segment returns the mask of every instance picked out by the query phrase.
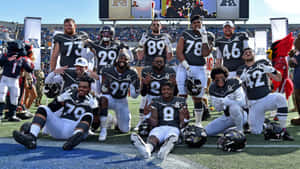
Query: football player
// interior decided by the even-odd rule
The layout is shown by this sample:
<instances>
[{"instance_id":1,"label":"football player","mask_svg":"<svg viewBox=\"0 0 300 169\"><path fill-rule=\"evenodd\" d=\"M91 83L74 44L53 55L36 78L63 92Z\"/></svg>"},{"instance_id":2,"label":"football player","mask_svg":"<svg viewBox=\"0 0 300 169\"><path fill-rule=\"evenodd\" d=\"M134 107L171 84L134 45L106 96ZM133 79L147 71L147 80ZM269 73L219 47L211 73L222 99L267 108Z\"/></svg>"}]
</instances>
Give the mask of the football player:
<instances>
[{"instance_id":1,"label":"football player","mask_svg":"<svg viewBox=\"0 0 300 169\"><path fill-rule=\"evenodd\" d=\"M144 33L140 41L139 42L139 49L137 53L139 61L140 60L144 60L144 65L147 66L151 66L153 61L154 57L158 56L162 56L164 58L164 62L167 63L167 61L171 61L173 59L172 46L171 42L170 41L170 35L163 33L161 33L162 26L159 20L153 20L150 26L151 32L152 33L148 34ZM146 102L146 98L142 97L140 105L140 122L143 118L143 110Z\"/></svg>"},{"instance_id":2,"label":"football player","mask_svg":"<svg viewBox=\"0 0 300 169\"><path fill-rule=\"evenodd\" d=\"M166 157L172 150L178 139L180 133L180 129L185 126L189 119L189 114L186 103L184 98L174 96L174 86L171 82L166 82L161 85L161 90L162 96L158 98L153 99L151 104L145 106L145 113L151 113L151 118L150 116L149 121L153 129L151 130L146 143L143 140L138 134L134 133L131 136L131 140L141 155L145 158L150 158L153 150L162 144L159 150L158 154L158 158L164 160Z\"/></svg>"},{"instance_id":3,"label":"football player","mask_svg":"<svg viewBox=\"0 0 300 169\"><path fill-rule=\"evenodd\" d=\"M227 129L231 127L237 127L235 128L243 133L243 126L247 121L247 113L243 111L243 107L246 106L246 97L240 81L238 78L228 78L229 73L227 68L222 66L223 67L215 67L211 72L211 78L213 81L209 89L209 92L212 104L218 112L224 111L224 115L214 120L208 124L205 128L206 132L208 136L213 136L225 131Z\"/></svg>"},{"instance_id":4,"label":"football player","mask_svg":"<svg viewBox=\"0 0 300 169\"><path fill-rule=\"evenodd\" d=\"M74 67L75 61L78 57L85 56L88 52L86 48L84 48L84 42L88 37L85 36L87 35L80 35L76 33L76 26L75 21L71 18L66 18L64 21L64 33L59 33L54 36L54 39L53 43L54 43L53 49L50 61L50 67L51 71L56 70L58 57L60 54L60 61L59 63L60 67L66 66L70 67Z\"/></svg>"},{"instance_id":5,"label":"football player","mask_svg":"<svg viewBox=\"0 0 300 169\"><path fill-rule=\"evenodd\" d=\"M269 81L269 77L277 81L281 81L281 75L267 60L263 60L255 61L255 56L254 51L250 48L246 48L243 53L243 58L245 62L245 65L241 66L238 71L240 78L244 83L248 100L249 112L249 122L251 133L256 134L260 134L263 130L263 125L265 118L265 112L272 110L277 109L277 116L279 120L280 126L283 130L282 131L282 135L284 140L293 140L293 139L286 130L286 124L288 109L287 102L283 94L279 93L271 93L271 89Z\"/></svg>"},{"instance_id":6,"label":"football player","mask_svg":"<svg viewBox=\"0 0 300 169\"><path fill-rule=\"evenodd\" d=\"M72 149L81 142L87 137L89 128L93 118L92 112L98 107L98 103L96 98L89 94L91 85L92 79L88 78L81 78L78 89L70 89L66 91L60 95L53 101L47 106L43 105L38 108L32 122L30 129L28 133L17 131L13 131L13 136L16 141L24 146L29 149L36 149L37 139L38 135L41 129L45 127L47 131L53 138L60 139L68 139L63 146L63 150L70 150ZM59 116L54 113L60 108L64 108L62 112Z\"/></svg>"},{"instance_id":7,"label":"football player","mask_svg":"<svg viewBox=\"0 0 300 169\"><path fill-rule=\"evenodd\" d=\"M88 67L88 62L85 58L81 57L76 59L75 64L74 63L75 68L69 68L66 66L55 69L53 72L49 73L49 74L45 80L45 83L48 84L58 83L59 84L62 86L62 90L60 91L64 91L67 88L72 87L77 88L79 83L79 79L85 76L89 76L92 77L90 71L89 73L87 69ZM96 79L98 78L96 77L95 77Z\"/></svg>"},{"instance_id":8,"label":"football player","mask_svg":"<svg viewBox=\"0 0 300 169\"><path fill-rule=\"evenodd\" d=\"M20 121L20 119L15 116L16 111L18 103L18 99L20 94L19 79L20 74L22 69L23 69L28 72L32 72L34 68L34 65L29 58L25 57L23 57L27 55L22 41L8 41L7 53L3 55L0 59L0 65L3 69L3 71L0 83L1 87L0 88L0 120L2 117L3 110L5 107L5 101L7 94L8 90L10 94L9 96L10 100L9 109L9 113L8 121Z\"/></svg>"},{"instance_id":9,"label":"football player","mask_svg":"<svg viewBox=\"0 0 300 169\"><path fill-rule=\"evenodd\" d=\"M201 16L195 14L191 19L192 30L188 30L184 31L178 42L176 51L178 59L181 62L177 69L176 73L176 79L180 96L187 97L187 93L185 83L187 76L192 78L196 80L200 80L202 85L202 89L200 94L193 96L194 105L194 109L196 120L197 125L199 125L202 119L203 109L204 104L202 102L202 98L204 94L207 84L206 67L205 69L206 62L205 57L211 53L214 43L214 35L211 33L206 31L202 25L202 21Z\"/></svg>"},{"instance_id":10,"label":"football player","mask_svg":"<svg viewBox=\"0 0 300 169\"><path fill-rule=\"evenodd\" d=\"M130 96L134 98L138 97L140 90L140 81L137 73L135 69L129 67L129 55L126 53L120 53L114 65L110 67L106 67L101 70L102 82L101 91L102 89L102 95L100 98L100 118L101 130L99 136L99 141L103 141L106 140L107 132L107 121L108 109L114 110L116 114L118 127L120 131L125 133L130 131L130 123L131 117L128 106L127 93L128 95L128 89L130 89Z\"/></svg>"},{"instance_id":11,"label":"football player","mask_svg":"<svg viewBox=\"0 0 300 169\"><path fill-rule=\"evenodd\" d=\"M171 68L165 65L165 62L163 57L162 56L158 56L153 59L152 66L145 67L142 71L141 95L146 97L146 103L151 103L151 100L160 96L161 94L161 83L165 82L170 80L175 87L176 85L176 77L175 79L176 74L173 68ZM140 120L135 129L136 130L137 130L139 126L144 119L144 118L141 114L140 116Z\"/></svg>"},{"instance_id":12,"label":"football player","mask_svg":"<svg viewBox=\"0 0 300 169\"><path fill-rule=\"evenodd\" d=\"M229 77L235 77L238 67L244 64L244 60L242 58L242 53L245 48L248 48L248 34L245 32L235 33L235 27L232 21L227 21L223 24L223 28L224 36L216 40L217 57L216 62L216 66L219 66L223 64L229 71Z\"/></svg>"},{"instance_id":13,"label":"football player","mask_svg":"<svg viewBox=\"0 0 300 169\"><path fill-rule=\"evenodd\" d=\"M87 46L89 46L94 54L95 64L94 66L96 70L97 74L100 74L102 68L109 65L114 65L115 61L119 55L120 52L123 52L123 50L128 48L129 47L125 44L119 41L115 40L115 30L113 27L109 26L105 26L103 27L102 27L99 33L100 35L100 41L96 41L96 42L89 41L87 42Z\"/></svg>"}]
</instances>

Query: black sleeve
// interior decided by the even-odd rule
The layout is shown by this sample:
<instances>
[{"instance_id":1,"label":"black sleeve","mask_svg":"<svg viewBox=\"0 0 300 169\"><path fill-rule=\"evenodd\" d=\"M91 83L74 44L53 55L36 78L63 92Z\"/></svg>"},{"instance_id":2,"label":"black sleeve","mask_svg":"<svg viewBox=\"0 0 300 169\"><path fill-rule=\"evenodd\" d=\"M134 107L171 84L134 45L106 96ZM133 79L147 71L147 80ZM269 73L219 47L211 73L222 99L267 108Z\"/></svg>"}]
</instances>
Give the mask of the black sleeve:
<instances>
[{"instance_id":1,"label":"black sleeve","mask_svg":"<svg viewBox=\"0 0 300 169\"><path fill-rule=\"evenodd\" d=\"M8 63L8 57L3 55L2 55L0 59L0 66L4 66L7 61Z\"/></svg>"}]
</instances>

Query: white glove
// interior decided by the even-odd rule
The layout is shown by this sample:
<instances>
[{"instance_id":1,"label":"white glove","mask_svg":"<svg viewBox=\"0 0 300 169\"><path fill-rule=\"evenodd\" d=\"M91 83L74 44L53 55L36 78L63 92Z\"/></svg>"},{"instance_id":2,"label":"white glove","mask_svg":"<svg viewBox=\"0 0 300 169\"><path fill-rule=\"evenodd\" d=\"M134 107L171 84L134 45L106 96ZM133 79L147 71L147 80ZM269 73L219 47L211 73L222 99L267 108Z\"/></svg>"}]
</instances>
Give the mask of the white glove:
<instances>
[{"instance_id":1,"label":"white glove","mask_svg":"<svg viewBox=\"0 0 300 169\"><path fill-rule=\"evenodd\" d=\"M57 101L59 102L63 102L68 99L69 99L72 93L72 91L73 90L69 89L67 90L63 93L57 97Z\"/></svg>"},{"instance_id":2,"label":"white glove","mask_svg":"<svg viewBox=\"0 0 300 169\"><path fill-rule=\"evenodd\" d=\"M262 64L261 65L260 63L259 68L263 69L264 73L274 73L276 71L274 67L268 65Z\"/></svg>"},{"instance_id":3,"label":"white glove","mask_svg":"<svg viewBox=\"0 0 300 169\"><path fill-rule=\"evenodd\" d=\"M85 102L87 104L93 109L97 108L98 107L98 103L95 97L94 97L90 94L89 93L86 97Z\"/></svg>"},{"instance_id":4,"label":"white glove","mask_svg":"<svg viewBox=\"0 0 300 169\"><path fill-rule=\"evenodd\" d=\"M147 35L148 37L147 33L143 33L143 34L140 41L139 42L139 46L144 46L144 45L148 39Z\"/></svg>"},{"instance_id":5,"label":"white glove","mask_svg":"<svg viewBox=\"0 0 300 169\"><path fill-rule=\"evenodd\" d=\"M204 25L201 25L203 26L199 29L198 30L202 37L202 43L207 44L208 44L208 37L206 29Z\"/></svg>"}]
</instances>

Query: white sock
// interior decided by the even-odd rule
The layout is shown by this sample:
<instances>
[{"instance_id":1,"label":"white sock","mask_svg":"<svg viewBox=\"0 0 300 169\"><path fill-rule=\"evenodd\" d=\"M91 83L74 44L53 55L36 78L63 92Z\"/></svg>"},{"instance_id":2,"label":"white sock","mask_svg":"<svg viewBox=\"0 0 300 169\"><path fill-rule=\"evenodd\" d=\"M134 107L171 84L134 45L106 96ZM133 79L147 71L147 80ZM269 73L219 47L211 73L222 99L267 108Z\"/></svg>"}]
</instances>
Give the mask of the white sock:
<instances>
[{"instance_id":1,"label":"white sock","mask_svg":"<svg viewBox=\"0 0 300 169\"><path fill-rule=\"evenodd\" d=\"M101 116L100 119L100 124L101 128L106 128L107 127L106 123L107 125L107 116Z\"/></svg>"},{"instance_id":2,"label":"white sock","mask_svg":"<svg viewBox=\"0 0 300 169\"><path fill-rule=\"evenodd\" d=\"M33 124L32 124L30 129L30 133L31 133L36 137L38 137L38 135L40 131L40 129L41 129L39 125Z\"/></svg>"}]
</instances>

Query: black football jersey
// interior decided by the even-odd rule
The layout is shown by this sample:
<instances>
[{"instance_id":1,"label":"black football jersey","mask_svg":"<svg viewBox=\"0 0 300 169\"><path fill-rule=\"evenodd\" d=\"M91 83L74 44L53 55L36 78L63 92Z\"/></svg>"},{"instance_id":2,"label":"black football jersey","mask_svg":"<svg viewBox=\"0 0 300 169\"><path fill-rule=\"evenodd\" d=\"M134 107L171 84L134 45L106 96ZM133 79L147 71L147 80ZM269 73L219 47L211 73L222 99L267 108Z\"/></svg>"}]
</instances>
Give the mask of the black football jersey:
<instances>
[{"instance_id":1,"label":"black football jersey","mask_svg":"<svg viewBox=\"0 0 300 169\"><path fill-rule=\"evenodd\" d=\"M189 65L199 66L203 66L206 64L206 60L205 59L202 55L202 39L201 35L196 33L192 30L188 30L183 32L182 36L184 39L184 46L183 53ZM214 45L214 36L212 33L208 32L208 37L209 45Z\"/></svg>"},{"instance_id":2,"label":"black football jersey","mask_svg":"<svg viewBox=\"0 0 300 169\"><path fill-rule=\"evenodd\" d=\"M28 72L32 72L34 67L33 63L29 58L25 57L20 57L17 59L10 61L8 61L8 57L4 55L0 58L0 66L4 67L3 68L3 72L2 74L7 77L17 78L19 77L22 70L23 69L24 69Z\"/></svg>"},{"instance_id":3,"label":"black football jersey","mask_svg":"<svg viewBox=\"0 0 300 169\"><path fill-rule=\"evenodd\" d=\"M95 110L92 109L89 104L85 101L87 99L85 98L79 98L78 95L78 89L74 89L73 88L71 97L69 99L65 100L63 105L56 100L56 99L49 104L48 105L49 108L54 112L58 110L62 107L63 107L63 110L61 115L59 116L62 118L64 118L75 121L79 120L82 115L86 113L93 113Z\"/></svg>"},{"instance_id":4,"label":"black football jersey","mask_svg":"<svg viewBox=\"0 0 300 169\"><path fill-rule=\"evenodd\" d=\"M143 37L140 41L140 45L141 44L144 46L145 50L144 56L145 66L150 66L155 56L160 56L164 57L165 61L166 61L167 52L167 48L170 44L171 45L167 35L166 34L162 34L158 35L148 34L148 35Z\"/></svg>"},{"instance_id":5,"label":"black football jersey","mask_svg":"<svg viewBox=\"0 0 300 169\"><path fill-rule=\"evenodd\" d=\"M245 69L247 73L247 78L245 82L247 96L249 100L256 100L264 97L270 93L271 91L271 87L269 82L269 78L267 75L259 65L263 64L267 65L272 66L270 62L266 60L260 60L256 62L255 63L255 64L249 67L248 67L245 65L244 65L239 68L238 69L237 74L240 76Z\"/></svg>"},{"instance_id":6,"label":"black football jersey","mask_svg":"<svg viewBox=\"0 0 300 169\"><path fill-rule=\"evenodd\" d=\"M248 37L246 33L237 33L233 34L232 38L228 39L224 37L221 38L216 40L216 47L220 50L223 60L223 65L230 71L236 71L238 67L244 64L244 60L242 58L243 49L245 48L243 42L246 40L248 40Z\"/></svg>"},{"instance_id":7,"label":"black football jersey","mask_svg":"<svg viewBox=\"0 0 300 169\"><path fill-rule=\"evenodd\" d=\"M77 76L76 69L74 68L69 68L67 69L66 69L62 75L61 75L64 81L63 82L63 90L67 88L72 87L77 88L80 80L80 77ZM85 72L84 74L83 76L89 77L88 76Z\"/></svg>"},{"instance_id":8,"label":"black football jersey","mask_svg":"<svg viewBox=\"0 0 300 169\"><path fill-rule=\"evenodd\" d=\"M241 87L241 81L236 78L231 78L227 79L225 84L223 88L221 88L216 85L216 83L212 83L210 86L209 90L209 94L212 96L218 97L222 97L223 98L230 94L234 92Z\"/></svg>"},{"instance_id":9,"label":"black football jersey","mask_svg":"<svg viewBox=\"0 0 300 169\"><path fill-rule=\"evenodd\" d=\"M109 66L111 67L106 67L101 70L100 74L102 75L103 79L101 90L103 94L109 94L114 98L120 99L126 97L128 92L128 88L130 87L130 84L134 84L132 85L134 86L136 91L139 91L140 85L140 81L136 70L132 68L128 69L123 73L122 74L118 72L114 66Z\"/></svg>"},{"instance_id":10,"label":"black football jersey","mask_svg":"<svg viewBox=\"0 0 300 169\"><path fill-rule=\"evenodd\" d=\"M160 88L161 84L165 82L170 80L170 77L174 76L175 78L176 74L173 68L167 67L165 67L162 72L161 74L156 74L153 70L151 66L144 68L142 71L142 77L145 78L150 72L152 80L147 88L148 88L147 94L155 96L157 96L161 95Z\"/></svg>"},{"instance_id":11,"label":"black football jersey","mask_svg":"<svg viewBox=\"0 0 300 169\"><path fill-rule=\"evenodd\" d=\"M63 66L74 67L75 61L77 58L81 57L81 51L82 51L84 47L84 43L82 37L79 35L78 34L72 35L63 34L59 33L54 36L54 43L59 43L60 55L60 66Z\"/></svg>"},{"instance_id":12,"label":"black football jersey","mask_svg":"<svg viewBox=\"0 0 300 169\"><path fill-rule=\"evenodd\" d=\"M104 46L103 44L89 43L90 46L94 49L96 53L95 60L95 64L96 72L99 74L102 68L103 68L108 65L113 65L119 54L120 50L122 46L120 42L118 41L114 41L108 46Z\"/></svg>"},{"instance_id":13,"label":"black football jersey","mask_svg":"<svg viewBox=\"0 0 300 169\"><path fill-rule=\"evenodd\" d=\"M179 110L186 105L185 99L181 97L174 97L172 101L168 102L164 101L161 96L152 100L151 106L153 106L153 108L157 110L158 114L158 126L162 126L165 125L177 127L179 128L180 120L180 114Z\"/></svg>"}]
</instances>

